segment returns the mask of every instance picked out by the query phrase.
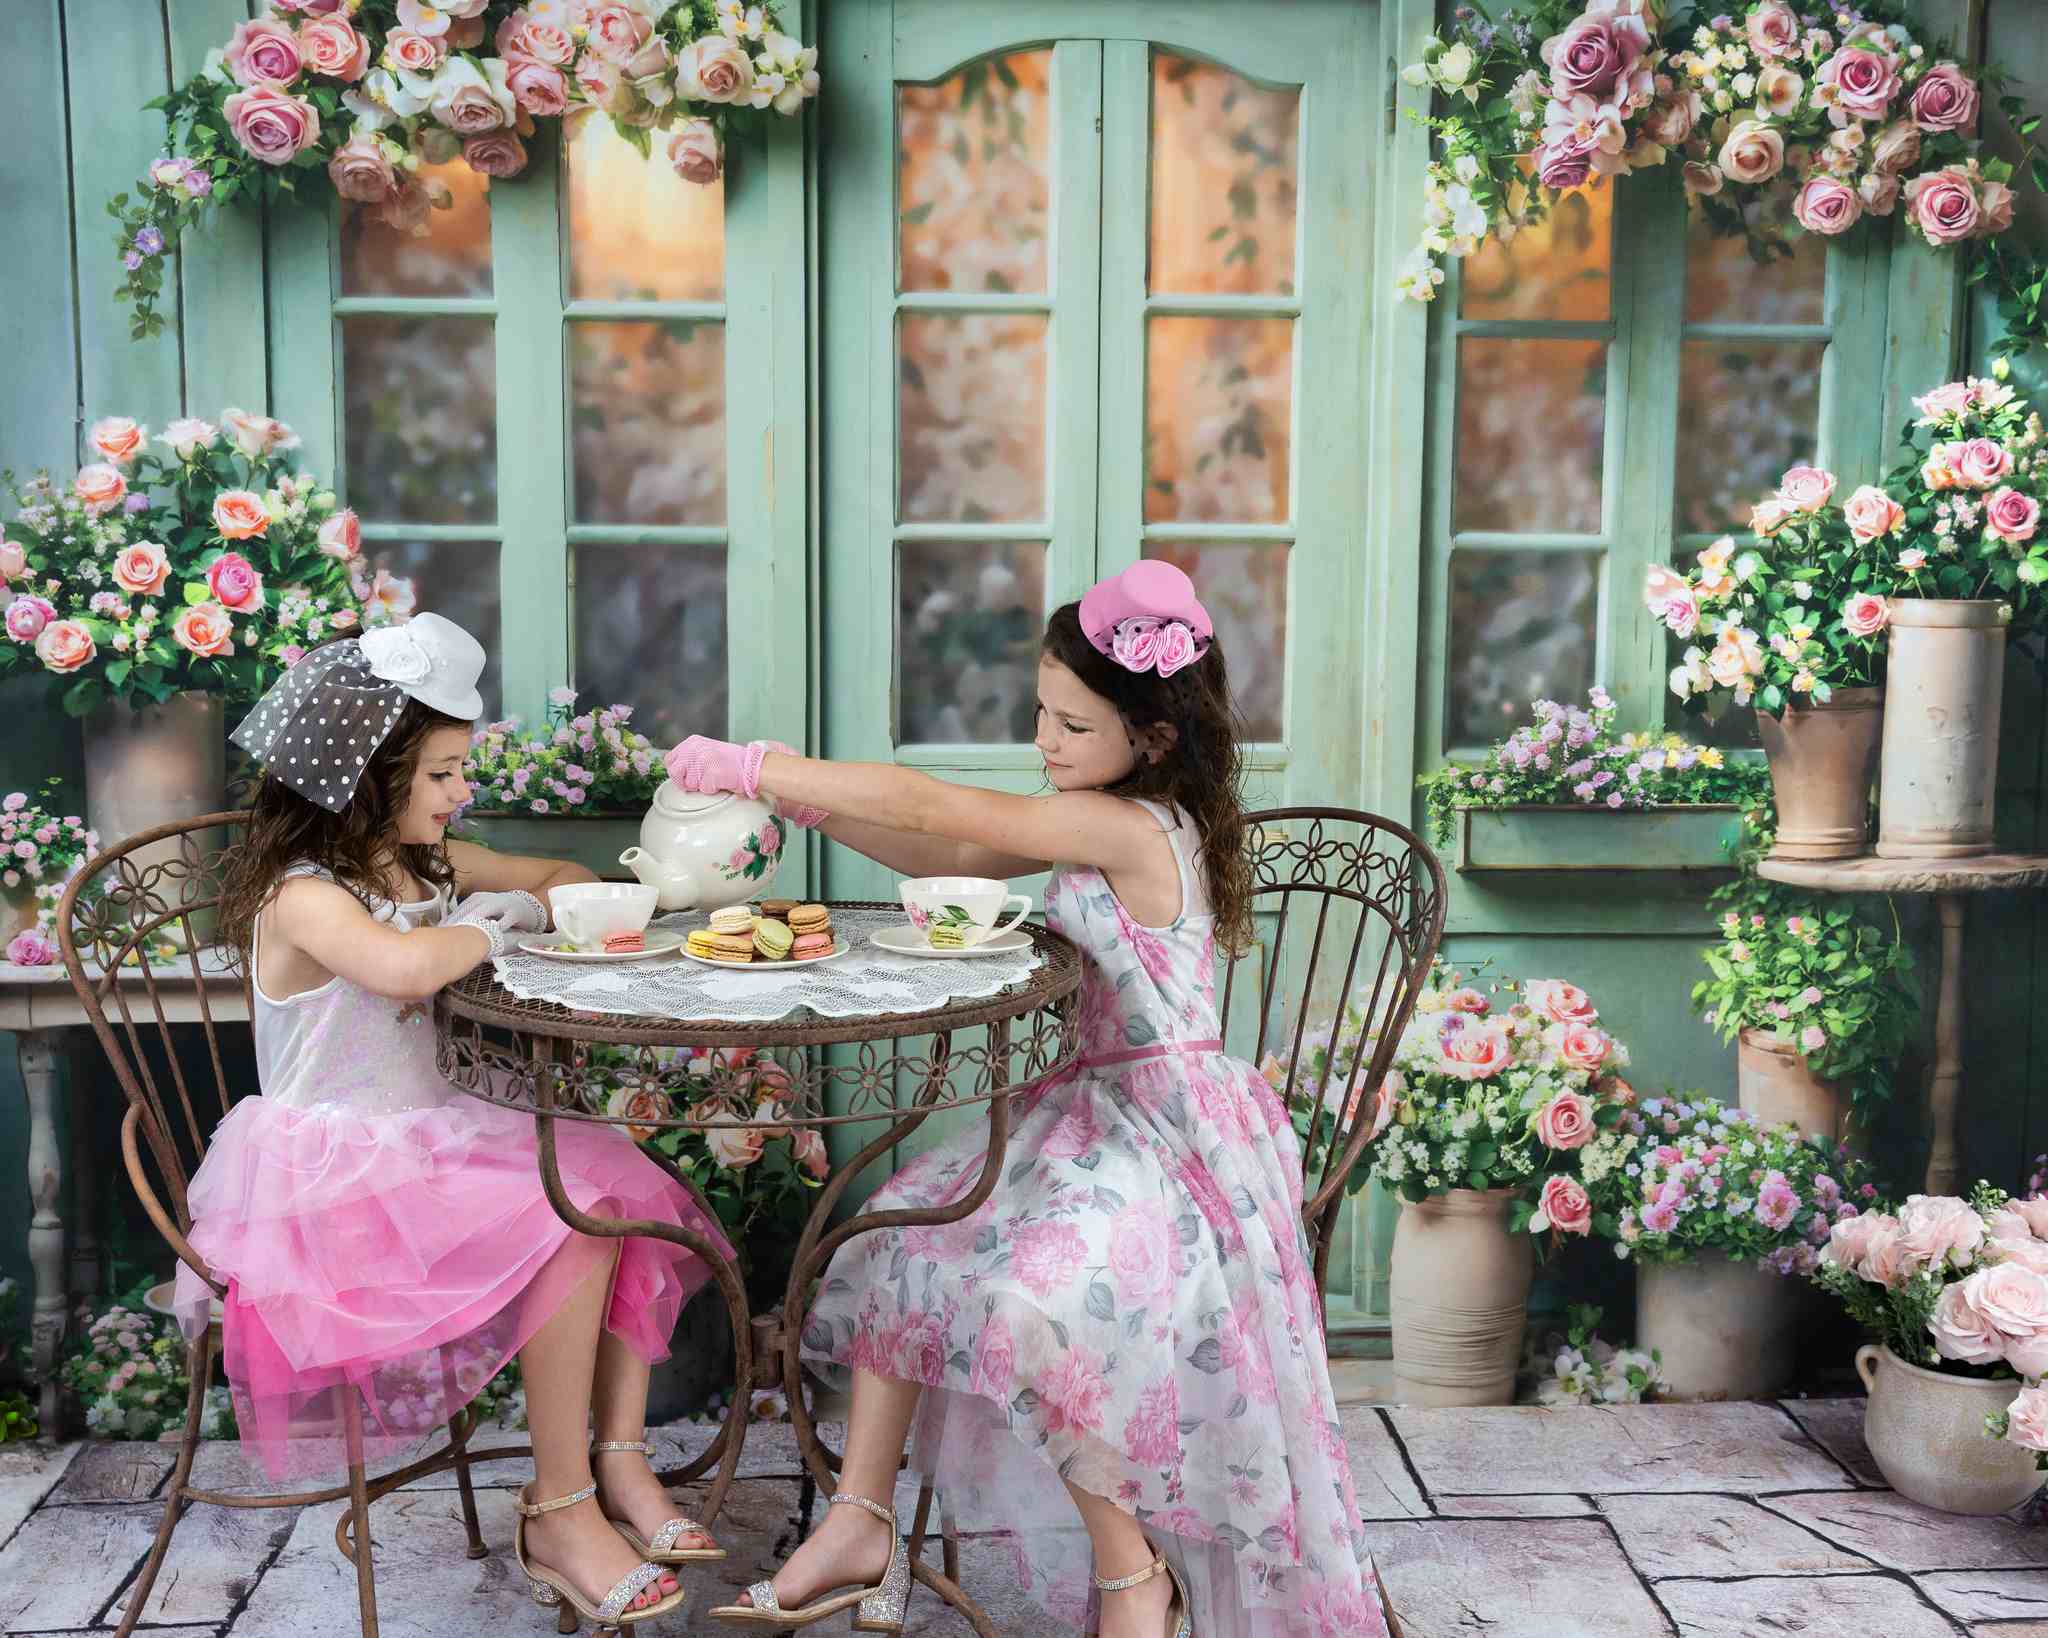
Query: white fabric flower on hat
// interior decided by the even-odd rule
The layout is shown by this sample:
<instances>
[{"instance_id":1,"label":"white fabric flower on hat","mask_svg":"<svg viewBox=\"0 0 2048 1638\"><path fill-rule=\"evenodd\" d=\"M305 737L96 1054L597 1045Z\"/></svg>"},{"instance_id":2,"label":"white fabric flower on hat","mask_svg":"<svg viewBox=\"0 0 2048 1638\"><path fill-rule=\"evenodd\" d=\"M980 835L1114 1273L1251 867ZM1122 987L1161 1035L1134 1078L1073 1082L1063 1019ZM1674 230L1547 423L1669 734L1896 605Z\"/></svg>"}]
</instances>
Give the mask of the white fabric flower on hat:
<instances>
[{"instance_id":1,"label":"white fabric flower on hat","mask_svg":"<svg viewBox=\"0 0 2048 1638\"><path fill-rule=\"evenodd\" d=\"M408 625L381 626L365 632L359 640L362 652L372 674L381 680L404 686L421 683L429 677L433 668L433 656Z\"/></svg>"}]
</instances>

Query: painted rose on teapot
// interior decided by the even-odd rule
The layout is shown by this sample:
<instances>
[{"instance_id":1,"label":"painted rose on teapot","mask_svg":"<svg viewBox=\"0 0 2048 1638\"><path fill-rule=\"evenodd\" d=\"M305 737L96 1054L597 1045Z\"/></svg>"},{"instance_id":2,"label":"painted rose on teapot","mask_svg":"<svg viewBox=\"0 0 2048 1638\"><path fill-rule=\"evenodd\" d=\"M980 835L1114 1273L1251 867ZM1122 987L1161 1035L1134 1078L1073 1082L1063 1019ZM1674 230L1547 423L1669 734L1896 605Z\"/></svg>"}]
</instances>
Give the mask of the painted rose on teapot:
<instances>
[{"instance_id":1,"label":"painted rose on teapot","mask_svg":"<svg viewBox=\"0 0 2048 1638\"><path fill-rule=\"evenodd\" d=\"M671 782L662 784L641 824L640 844L621 853L620 860L641 883L657 889L659 911L708 910L745 902L767 890L775 877L787 831L768 803L735 795L702 795L683 792Z\"/></svg>"}]
</instances>

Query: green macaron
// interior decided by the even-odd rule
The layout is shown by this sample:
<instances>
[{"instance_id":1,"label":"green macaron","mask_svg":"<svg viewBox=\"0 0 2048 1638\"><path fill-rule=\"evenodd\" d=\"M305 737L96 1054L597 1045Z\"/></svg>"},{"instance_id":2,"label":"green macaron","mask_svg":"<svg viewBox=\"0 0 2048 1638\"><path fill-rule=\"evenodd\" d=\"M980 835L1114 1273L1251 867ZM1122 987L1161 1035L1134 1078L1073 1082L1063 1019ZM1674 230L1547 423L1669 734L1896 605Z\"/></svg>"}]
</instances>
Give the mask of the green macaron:
<instances>
[{"instance_id":1,"label":"green macaron","mask_svg":"<svg viewBox=\"0 0 2048 1638\"><path fill-rule=\"evenodd\" d=\"M755 948L763 958L773 962L788 959L795 935L787 924L765 917L755 919L753 930Z\"/></svg>"}]
</instances>

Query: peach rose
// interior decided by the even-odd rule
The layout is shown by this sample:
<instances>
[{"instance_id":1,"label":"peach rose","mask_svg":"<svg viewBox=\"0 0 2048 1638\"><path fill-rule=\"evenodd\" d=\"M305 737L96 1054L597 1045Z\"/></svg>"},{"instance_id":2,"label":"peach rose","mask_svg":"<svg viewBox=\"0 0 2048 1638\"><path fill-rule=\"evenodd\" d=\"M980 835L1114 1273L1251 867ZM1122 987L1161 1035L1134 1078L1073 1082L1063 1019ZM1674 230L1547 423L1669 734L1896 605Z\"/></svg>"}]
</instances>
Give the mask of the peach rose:
<instances>
[{"instance_id":1,"label":"peach rose","mask_svg":"<svg viewBox=\"0 0 2048 1638\"><path fill-rule=\"evenodd\" d=\"M1467 1015L1453 1014L1447 1020L1438 1042L1441 1071L1455 1078L1468 1081L1488 1079L1506 1069L1511 1062L1512 1048L1507 1032L1497 1022L1475 1023Z\"/></svg>"},{"instance_id":2,"label":"peach rose","mask_svg":"<svg viewBox=\"0 0 2048 1638\"><path fill-rule=\"evenodd\" d=\"M264 606L265 598L262 576L245 556L227 551L206 570L207 585L222 606L234 613L245 615L256 612Z\"/></svg>"},{"instance_id":3,"label":"peach rose","mask_svg":"<svg viewBox=\"0 0 2048 1638\"><path fill-rule=\"evenodd\" d=\"M238 23L223 52L222 62L236 82L246 88L270 81L280 89L296 78L303 67L300 44L288 25L272 18Z\"/></svg>"},{"instance_id":4,"label":"peach rose","mask_svg":"<svg viewBox=\"0 0 2048 1638\"><path fill-rule=\"evenodd\" d=\"M561 71L546 63L529 59L511 60L506 83L519 109L538 118L556 117L564 113L568 106L568 87Z\"/></svg>"},{"instance_id":5,"label":"peach rose","mask_svg":"<svg viewBox=\"0 0 2048 1638\"><path fill-rule=\"evenodd\" d=\"M668 1119L671 1113L666 1096L658 1089L652 1089L636 1084L621 1084L607 1098L605 1115L635 1143L644 1142L654 1136L658 1128L645 1122Z\"/></svg>"},{"instance_id":6,"label":"peach rose","mask_svg":"<svg viewBox=\"0 0 2048 1638\"><path fill-rule=\"evenodd\" d=\"M177 644L198 657L221 657L232 653L233 639L231 617L218 603L206 602L184 607L173 620L172 637Z\"/></svg>"},{"instance_id":7,"label":"peach rose","mask_svg":"<svg viewBox=\"0 0 2048 1638\"><path fill-rule=\"evenodd\" d=\"M807 1127L794 1130L791 1135L793 1157L799 1167L812 1177L822 1180L829 1175L830 1167L829 1153L822 1135L817 1129Z\"/></svg>"},{"instance_id":8,"label":"peach rose","mask_svg":"<svg viewBox=\"0 0 2048 1638\"><path fill-rule=\"evenodd\" d=\"M1796 515L1796 509L1778 496L1771 496L1757 503L1752 509L1750 523L1752 531L1767 538L1772 536Z\"/></svg>"},{"instance_id":9,"label":"peach rose","mask_svg":"<svg viewBox=\"0 0 2048 1638\"><path fill-rule=\"evenodd\" d=\"M1559 1023L1591 1023L1597 1020L1598 1012L1585 991L1576 985L1560 980L1534 980L1525 986L1525 996L1528 1003L1539 1015Z\"/></svg>"},{"instance_id":10,"label":"peach rose","mask_svg":"<svg viewBox=\"0 0 2048 1638\"><path fill-rule=\"evenodd\" d=\"M1841 624L1851 635L1866 638L1875 636L1887 627L1889 615L1885 597L1872 593L1854 595L1843 605Z\"/></svg>"},{"instance_id":11,"label":"peach rose","mask_svg":"<svg viewBox=\"0 0 2048 1638\"><path fill-rule=\"evenodd\" d=\"M1971 1289L1980 1277L1974 1276L1969 1280L1953 1283L1944 1288L1928 1323L1937 1351L1944 1357L1978 1365L1998 1364L2004 1359L2006 1340L1971 1301Z\"/></svg>"},{"instance_id":12,"label":"peach rose","mask_svg":"<svg viewBox=\"0 0 2048 1638\"><path fill-rule=\"evenodd\" d=\"M1697 117L1696 94L1681 89L1677 94L1655 104L1644 118L1643 131L1653 141L1666 148L1674 149L1683 145L1692 133Z\"/></svg>"},{"instance_id":13,"label":"peach rose","mask_svg":"<svg viewBox=\"0 0 2048 1638\"><path fill-rule=\"evenodd\" d=\"M74 478L73 492L91 516L99 516L120 505L128 492L124 476L114 467L104 463L94 463L80 469Z\"/></svg>"},{"instance_id":14,"label":"peach rose","mask_svg":"<svg viewBox=\"0 0 2048 1638\"><path fill-rule=\"evenodd\" d=\"M1731 626L1721 632L1707 662L1708 671L1716 685L1740 690L1748 680L1761 674L1763 667L1762 650L1755 633L1745 627Z\"/></svg>"},{"instance_id":15,"label":"peach rose","mask_svg":"<svg viewBox=\"0 0 2048 1638\"><path fill-rule=\"evenodd\" d=\"M1654 564L1646 573L1645 586L1645 603L1650 612L1662 619L1665 605L1673 596L1690 589L1686 578L1667 566Z\"/></svg>"},{"instance_id":16,"label":"peach rose","mask_svg":"<svg viewBox=\"0 0 2048 1638\"><path fill-rule=\"evenodd\" d=\"M624 66L652 36L653 24L647 16L622 0L603 0L589 10L587 17L587 47L606 60Z\"/></svg>"},{"instance_id":17,"label":"peach rose","mask_svg":"<svg viewBox=\"0 0 2048 1638\"><path fill-rule=\"evenodd\" d=\"M1914 89L1909 105L1912 121L1919 129L1931 132L1958 132L1967 134L1975 124L1979 106L1979 92L1975 81L1954 62L1942 62L1926 72Z\"/></svg>"},{"instance_id":18,"label":"peach rose","mask_svg":"<svg viewBox=\"0 0 2048 1638\"><path fill-rule=\"evenodd\" d=\"M1955 167L1950 167L1913 177L1904 184L1904 193L1914 226L1934 245L1948 245L1976 236L1983 227L1983 206L1968 174Z\"/></svg>"},{"instance_id":19,"label":"peach rose","mask_svg":"<svg viewBox=\"0 0 2048 1638\"><path fill-rule=\"evenodd\" d=\"M27 565L25 548L19 543L0 539L0 585L21 576L26 572Z\"/></svg>"},{"instance_id":20,"label":"peach rose","mask_svg":"<svg viewBox=\"0 0 2048 1638\"><path fill-rule=\"evenodd\" d=\"M1744 26L1749 45L1758 57L1769 59L1793 57L1799 53L1802 35L1801 23L1790 6L1779 0L1769 0L1748 15Z\"/></svg>"},{"instance_id":21,"label":"peach rose","mask_svg":"<svg viewBox=\"0 0 2048 1638\"><path fill-rule=\"evenodd\" d=\"M1731 129L1716 158L1717 165L1729 180L1750 185L1760 184L1779 174L1784 165L1784 139L1778 130L1758 120L1742 120Z\"/></svg>"},{"instance_id":22,"label":"peach rose","mask_svg":"<svg viewBox=\"0 0 2048 1638\"><path fill-rule=\"evenodd\" d=\"M760 1158L765 1141L764 1134L758 1129L737 1124L731 1116L722 1116L706 1134L706 1143L715 1161L727 1169L738 1170L752 1164Z\"/></svg>"},{"instance_id":23,"label":"peach rose","mask_svg":"<svg viewBox=\"0 0 2048 1638\"><path fill-rule=\"evenodd\" d=\"M130 417L106 417L95 423L89 432L89 440L93 448L109 461L125 467L141 452L147 440L147 432Z\"/></svg>"},{"instance_id":24,"label":"peach rose","mask_svg":"<svg viewBox=\"0 0 2048 1638\"><path fill-rule=\"evenodd\" d=\"M1881 217L1889 216L1895 208L1900 190L1899 177L1879 172L1868 172L1858 182L1858 194L1864 205L1873 215Z\"/></svg>"},{"instance_id":25,"label":"peach rose","mask_svg":"<svg viewBox=\"0 0 2048 1638\"><path fill-rule=\"evenodd\" d=\"M1570 1150L1585 1146L1596 1134L1591 1103L1578 1092L1566 1091L1557 1095L1538 1114L1535 1127L1536 1136L1548 1147L1559 1150Z\"/></svg>"},{"instance_id":26,"label":"peach rose","mask_svg":"<svg viewBox=\"0 0 2048 1638\"><path fill-rule=\"evenodd\" d=\"M1950 463L1960 484L1978 490L1989 490L2013 470L2012 454L1994 439L1978 437L1954 447Z\"/></svg>"},{"instance_id":27,"label":"peach rose","mask_svg":"<svg viewBox=\"0 0 2048 1638\"><path fill-rule=\"evenodd\" d=\"M162 590L170 575L170 567L165 546L155 542L139 542L124 547L116 557L112 570L113 577L123 590L133 595L154 596Z\"/></svg>"},{"instance_id":28,"label":"peach rose","mask_svg":"<svg viewBox=\"0 0 2048 1638\"><path fill-rule=\"evenodd\" d=\"M77 671L96 657L96 649L92 637L84 625L72 620L56 620L45 625L34 641L35 653L50 672L63 674Z\"/></svg>"},{"instance_id":29,"label":"peach rose","mask_svg":"<svg viewBox=\"0 0 2048 1638\"><path fill-rule=\"evenodd\" d=\"M1981 196L1982 232L1985 237L2003 233L2013 224L2014 194L2010 186L1995 180L1988 180L1983 183Z\"/></svg>"},{"instance_id":30,"label":"peach rose","mask_svg":"<svg viewBox=\"0 0 2048 1638\"><path fill-rule=\"evenodd\" d=\"M223 412L223 422L238 450L253 461L275 450L297 447L299 440L286 424L267 416L252 415L235 407Z\"/></svg>"},{"instance_id":31,"label":"peach rose","mask_svg":"<svg viewBox=\"0 0 2048 1638\"><path fill-rule=\"evenodd\" d=\"M668 147L668 157L677 174L687 181L705 186L717 181L722 173L722 151L716 129L708 119L694 118L681 123L671 136Z\"/></svg>"},{"instance_id":32,"label":"peach rose","mask_svg":"<svg viewBox=\"0 0 2048 1638\"><path fill-rule=\"evenodd\" d=\"M1539 1215L1545 1226L1566 1233L1584 1235L1591 1230L1592 1211L1589 1196L1577 1180L1567 1176L1550 1176L1544 1183L1539 1194ZM1532 1220L1532 1231L1539 1232L1536 1221Z\"/></svg>"},{"instance_id":33,"label":"peach rose","mask_svg":"<svg viewBox=\"0 0 2048 1638\"><path fill-rule=\"evenodd\" d=\"M1853 492L1844 504L1843 515L1854 538L1860 543L1866 544L1898 531L1904 525L1904 508L1882 489L1872 485L1863 485Z\"/></svg>"},{"instance_id":34,"label":"peach rose","mask_svg":"<svg viewBox=\"0 0 2048 1638\"><path fill-rule=\"evenodd\" d=\"M1811 515L1820 512L1832 497L1837 481L1833 474L1810 466L1800 465L1789 469L1783 474L1777 496L1798 511Z\"/></svg>"},{"instance_id":35,"label":"peach rose","mask_svg":"<svg viewBox=\"0 0 2048 1638\"><path fill-rule=\"evenodd\" d=\"M1950 1268L1959 1270L1972 1262L1986 1238L1983 1218L1967 1202L1954 1197L1917 1195L1910 1196L1898 1214L1901 1240L1905 1253L1920 1267L1936 1269Z\"/></svg>"},{"instance_id":36,"label":"peach rose","mask_svg":"<svg viewBox=\"0 0 2048 1638\"><path fill-rule=\"evenodd\" d=\"M233 137L253 158L267 165L282 166L319 141L320 115L310 100L293 96L275 84L265 82L227 97L223 108Z\"/></svg>"},{"instance_id":37,"label":"peach rose","mask_svg":"<svg viewBox=\"0 0 2048 1638\"><path fill-rule=\"evenodd\" d=\"M385 36L384 64L390 68L423 78L432 76L445 60L447 49L445 41L438 37L430 37L408 29L395 29Z\"/></svg>"},{"instance_id":38,"label":"peach rose","mask_svg":"<svg viewBox=\"0 0 2048 1638\"><path fill-rule=\"evenodd\" d=\"M359 556L362 550L361 522L352 508L341 508L323 521L317 532L318 548L326 555L345 563Z\"/></svg>"},{"instance_id":39,"label":"peach rose","mask_svg":"<svg viewBox=\"0 0 2048 1638\"><path fill-rule=\"evenodd\" d=\"M1686 161L1681 172L1684 187L1688 193L1703 196L1717 195L1724 186L1726 178L1718 166L1699 161Z\"/></svg>"},{"instance_id":40,"label":"peach rose","mask_svg":"<svg viewBox=\"0 0 2048 1638\"><path fill-rule=\"evenodd\" d=\"M297 42L306 65L313 73L345 82L360 81L370 66L368 41L345 17L335 15L302 22Z\"/></svg>"},{"instance_id":41,"label":"peach rose","mask_svg":"<svg viewBox=\"0 0 2048 1638\"><path fill-rule=\"evenodd\" d=\"M752 61L738 44L717 34L699 38L683 49L677 59L677 80L679 92L690 101L729 104L746 100L753 88L754 73Z\"/></svg>"},{"instance_id":42,"label":"peach rose","mask_svg":"<svg viewBox=\"0 0 2048 1638\"><path fill-rule=\"evenodd\" d=\"M1452 1012L1481 1016L1490 1011L1490 1001L1484 993L1470 986L1464 986L1441 994L1440 998L1443 1009Z\"/></svg>"},{"instance_id":43,"label":"peach rose","mask_svg":"<svg viewBox=\"0 0 2048 1638\"><path fill-rule=\"evenodd\" d=\"M524 144L516 134L508 130L499 130L466 139L462 151L465 162L479 174L500 178L509 178L519 175L526 167L528 156Z\"/></svg>"},{"instance_id":44,"label":"peach rose","mask_svg":"<svg viewBox=\"0 0 2048 1638\"><path fill-rule=\"evenodd\" d=\"M1805 87L1804 77L1782 63L1773 63L1763 68L1756 77L1756 98L1759 108L1776 117L1788 117L1795 112Z\"/></svg>"},{"instance_id":45,"label":"peach rose","mask_svg":"<svg viewBox=\"0 0 2048 1638\"><path fill-rule=\"evenodd\" d=\"M233 540L245 539L266 534L270 519L261 496L249 490L229 490L217 495L212 514L215 528L224 539Z\"/></svg>"},{"instance_id":46,"label":"peach rose","mask_svg":"<svg viewBox=\"0 0 2048 1638\"><path fill-rule=\"evenodd\" d=\"M508 86L509 65L501 58L489 59L483 72L465 58L452 58L435 77L430 111L437 121L460 137L476 136L515 123L516 108Z\"/></svg>"},{"instance_id":47,"label":"peach rose","mask_svg":"<svg viewBox=\"0 0 2048 1638\"><path fill-rule=\"evenodd\" d=\"M495 38L498 55L510 60L523 59L560 69L569 65L576 55L576 43L566 23L535 18L530 7L522 6L500 22Z\"/></svg>"},{"instance_id":48,"label":"peach rose","mask_svg":"<svg viewBox=\"0 0 2048 1638\"><path fill-rule=\"evenodd\" d=\"M1985 506L1983 527L1986 534L2016 544L2022 544L2032 539L2039 525L2040 507L2033 498L2007 487L2001 487L1989 496Z\"/></svg>"},{"instance_id":49,"label":"peach rose","mask_svg":"<svg viewBox=\"0 0 2048 1638\"><path fill-rule=\"evenodd\" d=\"M1608 1058L1612 1044L1610 1038L1597 1028L1582 1024L1553 1026L1552 1044L1560 1061L1568 1067L1592 1073L1597 1072Z\"/></svg>"},{"instance_id":50,"label":"peach rose","mask_svg":"<svg viewBox=\"0 0 2048 1638\"><path fill-rule=\"evenodd\" d=\"M1922 146L1921 130L1911 121L1902 119L1885 126L1873 141L1871 159L1876 170L1895 177L1902 176L1918 163Z\"/></svg>"},{"instance_id":51,"label":"peach rose","mask_svg":"<svg viewBox=\"0 0 2048 1638\"><path fill-rule=\"evenodd\" d=\"M1809 232L1823 236L1834 236L1848 231L1860 218L1863 208L1861 194L1831 177L1815 175L1806 181L1795 196L1792 209L1795 219Z\"/></svg>"}]
</instances>

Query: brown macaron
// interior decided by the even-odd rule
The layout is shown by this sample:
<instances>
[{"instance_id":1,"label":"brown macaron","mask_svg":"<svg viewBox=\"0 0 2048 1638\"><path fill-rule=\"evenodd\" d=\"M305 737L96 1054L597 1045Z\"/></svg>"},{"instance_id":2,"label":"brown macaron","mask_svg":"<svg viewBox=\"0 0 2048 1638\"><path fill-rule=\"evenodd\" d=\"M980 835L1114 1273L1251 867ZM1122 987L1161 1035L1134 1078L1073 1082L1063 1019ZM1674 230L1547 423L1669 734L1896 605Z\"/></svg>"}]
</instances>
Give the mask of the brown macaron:
<instances>
[{"instance_id":1,"label":"brown macaron","mask_svg":"<svg viewBox=\"0 0 2048 1638\"><path fill-rule=\"evenodd\" d=\"M793 932L802 935L829 931L831 927L830 913L823 904L800 904L792 907L787 919Z\"/></svg>"},{"instance_id":2,"label":"brown macaron","mask_svg":"<svg viewBox=\"0 0 2048 1638\"><path fill-rule=\"evenodd\" d=\"M798 901L783 899L764 899L757 905L757 911L760 916L788 924L791 913L798 907Z\"/></svg>"}]
</instances>

